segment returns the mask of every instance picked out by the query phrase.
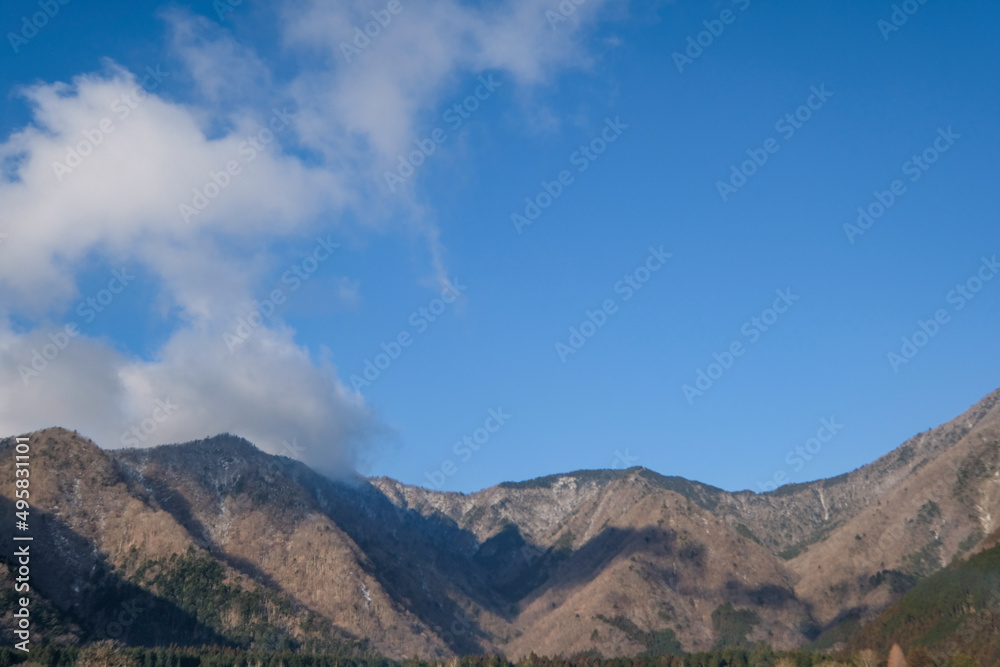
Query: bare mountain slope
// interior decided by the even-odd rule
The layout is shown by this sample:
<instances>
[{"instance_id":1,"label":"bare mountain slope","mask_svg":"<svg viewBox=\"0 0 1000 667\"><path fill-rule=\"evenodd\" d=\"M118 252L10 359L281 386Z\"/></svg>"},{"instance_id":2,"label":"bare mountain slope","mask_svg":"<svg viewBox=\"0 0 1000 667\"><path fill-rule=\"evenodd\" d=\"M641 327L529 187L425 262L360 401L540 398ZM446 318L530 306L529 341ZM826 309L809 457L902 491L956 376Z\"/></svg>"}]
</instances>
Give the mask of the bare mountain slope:
<instances>
[{"instance_id":1,"label":"bare mountain slope","mask_svg":"<svg viewBox=\"0 0 1000 667\"><path fill-rule=\"evenodd\" d=\"M326 640L346 649L359 640L392 657L439 657L494 650L513 657L597 649L606 655L702 649L762 640L781 648L800 646L841 622L874 617L919 581L958 557L982 549L1000 514L1000 392L995 392L954 421L917 436L869 465L832 479L783 487L771 493L731 492L638 468L621 471L584 471L495 486L473 494L441 493L382 478L331 481L292 459L267 455L232 435L144 450L103 451L73 433L55 429L33 434L33 499L49 560L38 588L74 619L98 618L124 591L159 606L153 615L174 618L191 634L249 645L318 645ZM161 631L144 633L138 620L128 640L143 643L172 640ZM186 584L193 576L208 583L204 594ZM0 454L9 454L11 440L0 443ZM85 639L96 625L83 623Z\"/></svg>"}]
</instances>

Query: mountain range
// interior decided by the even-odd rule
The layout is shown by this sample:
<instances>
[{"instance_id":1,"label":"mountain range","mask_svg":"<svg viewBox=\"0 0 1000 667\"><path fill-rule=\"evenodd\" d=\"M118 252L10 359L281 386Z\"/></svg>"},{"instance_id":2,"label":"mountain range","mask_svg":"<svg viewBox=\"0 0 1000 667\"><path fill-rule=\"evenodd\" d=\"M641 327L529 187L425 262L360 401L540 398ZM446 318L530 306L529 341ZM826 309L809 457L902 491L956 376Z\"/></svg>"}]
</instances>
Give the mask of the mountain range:
<instances>
[{"instance_id":1,"label":"mountain range","mask_svg":"<svg viewBox=\"0 0 1000 667\"><path fill-rule=\"evenodd\" d=\"M1000 589L1000 531L1000 389L949 423L916 435L875 461L844 475L763 492L726 490L641 468L573 472L499 485L471 494L435 491L384 478L327 479L297 460L265 453L232 434L154 448L106 450L71 430L53 428L31 433L31 576L35 640L77 643L107 638L138 645L224 645L345 651L372 650L391 658L443 659L473 653L565 655L594 650L606 656L690 652L765 642L778 649L888 647L894 641L931 646L954 642L958 628L997 622L1000 604L970 591ZM14 517L14 484L3 483L0 508ZM13 546L7 543L0 578L14 579ZM13 608L13 581L0 582L0 606ZM15 439L0 440L0 461L13 461ZM5 612L0 632L13 644L12 619Z\"/></svg>"}]
</instances>

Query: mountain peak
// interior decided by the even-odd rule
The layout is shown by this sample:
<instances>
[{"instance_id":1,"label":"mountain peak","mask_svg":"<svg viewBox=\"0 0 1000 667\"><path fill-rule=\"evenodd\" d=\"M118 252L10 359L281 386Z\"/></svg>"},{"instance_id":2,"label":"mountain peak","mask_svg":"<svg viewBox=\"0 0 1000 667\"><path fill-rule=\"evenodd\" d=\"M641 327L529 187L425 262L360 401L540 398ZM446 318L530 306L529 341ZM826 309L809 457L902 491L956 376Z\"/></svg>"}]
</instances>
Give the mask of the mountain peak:
<instances>
[{"instance_id":1,"label":"mountain peak","mask_svg":"<svg viewBox=\"0 0 1000 667\"><path fill-rule=\"evenodd\" d=\"M1000 390L950 422L919 435L863 468L829 479L784 486L767 493L735 492L636 466L623 469L583 470L497 485L471 494L441 492L377 477L348 484L333 481L290 459L265 453L243 438L229 434L174 445L104 452L84 437L60 428L34 433L38 455L52 462L32 468L32 517L42 516L54 537L45 547L55 560L39 570L39 593L51 600L68 599L74 618L101 618L100 602L122 587L137 586L164 605L162 618L191 614L208 625L194 629L247 643L247 609L272 609L255 617L253 634L299 641L302 614L309 615L310 641L333 637L369 638L375 648L399 659L414 654L433 660L470 653L498 651L515 658L534 652L552 655L594 651L607 655L633 655L664 646L691 651L707 650L724 642L744 645L763 640L778 648L799 648L845 618L872 618L929 575L994 543L1000 510ZM185 598L182 577L204 576L208 592ZM85 584L70 594L57 562ZM201 597L213 600L215 615L201 616Z\"/></svg>"}]
</instances>

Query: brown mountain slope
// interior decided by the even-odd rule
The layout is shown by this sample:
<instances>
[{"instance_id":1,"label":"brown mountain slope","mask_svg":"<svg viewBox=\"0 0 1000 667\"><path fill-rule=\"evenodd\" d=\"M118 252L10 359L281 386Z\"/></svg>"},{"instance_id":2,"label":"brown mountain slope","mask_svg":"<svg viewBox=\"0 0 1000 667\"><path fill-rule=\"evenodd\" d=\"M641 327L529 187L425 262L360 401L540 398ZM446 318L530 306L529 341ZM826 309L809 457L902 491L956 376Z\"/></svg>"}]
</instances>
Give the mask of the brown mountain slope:
<instances>
[{"instance_id":1,"label":"brown mountain slope","mask_svg":"<svg viewBox=\"0 0 1000 667\"><path fill-rule=\"evenodd\" d=\"M675 605L676 593L661 590L654 574L634 585L636 567L619 569L620 556L636 558L624 533L613 539L602 539L600 528L611 526L646 535L654 544L673 538L663 526L677 526L698 540L710 554L727 554L738 537L750 559L728 558L727 574L742 573L746 590L768 592L772 606L747 604L752 595L732 602L760 615L761 621L751 638L767 639L779 646L801 643L848 612L870 617L923 577L968 550L990 529L1000 507L998 448L1000 444L1000 391L992 393L954 421L919 435L873 463L836 478L783 487L771 493L729 492L643 470L582 472L493 487L472 495L438 493L380 478L374 482L398 503L445 515L486 541L512 523L531 544L528 551L570 548L585 552L607 550L602 562L591 564L584 591L573 588L571 597L587 609L564 612L565 603L550 590L555 584L540 585L521 605L528 605L513 625L524 636L505 648L514 655L530 651L536 643L566 651L597 647L609 654L635 647L635 643L587 644L593 630L609 629L612 638L622 636L594 615L614 616L615 596L638 587L646 598ZM682 588L681 616L669 623L654 609L632 599L616 608L633 607L637 626L648 633L672 627L689 651L708 647L717 634L709 615L728 599L716 573L705 570L697 578L712 585ZM650 562L648 572L659 572L662 580L676 583L685 561L662 552ZM640 499L650 500L663 513L652 522L637 509ZM535 599L545 598L551 610L536 617ZM701 617L686 610L702 604ZM576 616L593 621L581 628ZM638 495L626 490L642 482ZM604 612L589 613L589 607L602 607Z\"/></svg>"},{"instance_id":2,"label":"brown mountain slope","mask_svg":"<svg viewBox=\"0 0 1000 667\"><path fill-rule=\"evenodd\" d=\"M888 478L894 482L879 493L821 543L815 544L789 564L801 578L795 592L812 602L817 619L826 624L846 608L858 608L866 618L899 596L891 590L925 577L976 546L988 534L993 531L1000 506L1000 403L996 392L957 420L912 439L888 456L852 474L859 479L846 481L860 486Z\"/></svg>"},{"instance_id":3,"label":"brown mountain slope","mask_svg":"<svg viewBox=\"0 0 1000 667\"><path fill-rule=\"evenodd\" d=\"M314 643L326 637L369 640L373 647L393 657L439 657L494 650L515 658L532 652L554 654L596 649L609 656L653 650L695 650L762 640L784 649L802 645L843 618L873 617L918 581L979 544L1000 515L1000 393L996 391L958 419L916 437L877 461L838 478L783 487L771 493L731 492L638 468L621 471L585 471L499 485L474 494L440 493L386 479L332 481L287 458L270 456L232 435L145 450L104 451L72 433L55 429L31 436L39 471L33 479L33 502L44 519L53 572L39 586L78 617L96 609L94 600L131 586L201 635L220 633L234 642ZM185 585L194 575L211 582L206 594ZM137 643L163 639L134 630Z\"/></svg>"},{"instance_id":4,"label":"brown mountain slope","mask_svg":"<svg viewBox=\"0 0 1000 667\"><path fill-rule=\"evenodd\" d=\"M136 484L109 454L76 434L60 429L49 429L31 435L31 486L32 584L46 598L54 602L64 617L81 625L84 640L111 638L143 644L239 643L239 636L249 634L268 646L281 646L310 635L299 628L308 611L263 579L244 579L235 564L212 556L198 531L178 520L188 518L183 498L171 498L162 506L148 486ZM13 502L13 489L5 486L1 503L6 509ZM13 440L0 442L0 457L12 455ZM125 609L129 623L115 625ZM8 544L5 555L10 560L13 548Z\"/></svg>"},{"instance_id":5,"label":"brown mountain slope","mask_svg":"<svg viewBox=\"0 0 1000 667\"><path fill-rule=\"evenodd\" d=\"M151 507L133 494L106 454L91 442L63 429L50 429L30 435L30 529L31 583L43 601L53 602L61 624L79 628L73 634L85 640L111 637L153 643L216 641L217 635L179 608L124 579L117 565L133 548L170 554L182 551L192 544L169 514ZM131 633L115 623L123 609L142 610L145 618L170 621L166 623L146 623ZM5 484L0 503L8 517L13 515L14 489ZM8 461L13 454L13 439L0 441L0 457ZM11 562L15 545L6 543L4 555Z\"/></svg>"},{"instance_id":6,"label":"brown mountain slope","mask_svg":"<svg viewBox=\"0 0 1000 667\"><path fill-rule=\"evenodd\" d=\"M222 436L205 441L146 450L121 450L111 454L129 478L144 488L199 540L200 545L243 574L293 597L297 602L330 621L343 635L360 639L367 638L380 653L398 658L414 655L448 655L448 649L422 619L408 610L405 603L386 590L381 579L394 564L379 568L341 527L342 514L334 509L336 485L294 461L268 456L241 439Z\"/></svg>"}]
</instances>

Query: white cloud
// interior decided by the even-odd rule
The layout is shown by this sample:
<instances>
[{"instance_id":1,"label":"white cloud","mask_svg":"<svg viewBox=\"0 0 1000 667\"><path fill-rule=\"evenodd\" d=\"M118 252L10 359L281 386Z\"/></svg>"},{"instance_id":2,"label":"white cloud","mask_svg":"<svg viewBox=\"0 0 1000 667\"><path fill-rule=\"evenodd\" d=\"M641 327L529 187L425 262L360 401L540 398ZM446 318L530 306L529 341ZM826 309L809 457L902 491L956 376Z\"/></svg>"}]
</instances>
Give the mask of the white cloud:
<instances>
[{"instance_id":1,"label":"white cloud","mask_svg":"<svg viewBox=\"0 0 1000 667\"><path fill-rule=\"evenodd\" d=\"M200 98L214 107L209 110L218 113L220 106L227 110L241 103L266 99L276 91L270 70L251 48L241 44L218 24L206 18L192 15L175 7L160 12L160 16L166 23L170 31L172 51L185 67L181 74L192 81Z\"/></svg>"},{"instance_id":2,"label":"white cloud","mask_svg":"<svg viewBox=\"0 0 1000 667\"><path fill-rule=\"evenodd\" d=\"M23 92L35 112L35 124L15 133L0 148L0 156L19 156L17 178L0 183L0 229L9 236L0 247L0 287L7 296L2 307L25 318L58 315L79 298L76 277L96 261L143 269L159 281L168 307L180 309L184 323L150 363L125 356L108 342L78 337L25 386L18 368L31 368L32 352L50 343L47 326L20 335L7 328L0 333L2 389L0 432L13 433L49 425L75 426L105 446L119 446L122 432L148 417L156 399L170 398L186 408L162 424L144 445L232 431L275 451L283 438L296 436L314 463L328 470L353 458L352 444L371 422L359 398L342 388L331 369L311 363L308 353L293 344L291 331L262 330L245 345L255 353L229 355L220 333L250 301L253 287L272 262L265 249L272 240L313 231L318 217L334 214L348 201L339 178L330 171L308 167L281 151L280 136L258 150L243 142L260 127L248 118L238 119L236 130L210 141L189 109L152 94L133 99L137 77L111 64L103 74L80 76L70 84L37 85ZM187 224L178 209L232 160L239 161L240 171L211 203ZM65 164L71 150L82 156L67 169L53 170L53 163ZM134 317L143 315L110 312L102 317Z\"/></svg>"},{"instance_id":3,"label":"white cloud","mask_svg":"<svg viewBox=\"0 0 1000 667\"><path fill-rule=\"evenodd\" d=\"M0 147L0 158L22 156L17 180L0 182L0 227L9 237L0 249L0 286L12 296L15 307L41 311L64 304L75 295L74 274L93 251L115 261L130 259L154 263L167 281L182 280L188 267L178 270L160 259L164 248L184 247L185 265L216 262L214 254L203 255L198 249L213 238L253 238L256 244L311 229L320 214L338 210L348 200L340 178L328 171L304 166L299 160L281 152L279 136L259 150L246 141L265 127L245 116L230 134L209 141L189 110L152 94L137 102L133 96L138 84L133 75L110 64L104 75L83 75L68 84L37 85L23 92L35 111L35 124L16 133ZM233 161L239 169L218 196L186 224L180 212L180 204L193 205L195 189L202 190ZM238 256L228 256L225 260L239 264Z\"/></svg>"},{"instance_id":4,"label":"white cloud","mask_svg":"<svg viewBox=\"0 0 1000 667\"><path fill-rule=\"evenodd\" d=\"M544 13L559 6L551 0L520 0L476 6L454 0L401 1L402 9L358 55L344 56L343 43L353 47L354 29L374 20L369 11L384 9L362 0L340 3L309 0L285 5L285 41L291 48L308 49L325 54L324 66L304 71L292 87L303 113L302 132L313 145L325 147L331 156L351 150L360 135L380 167L394 158L423 129L415 125L420 116L435 109L446 93L463 95L463 76L470 85L481 72L496 71L511 83L531 85L546 83L566 68L586 68L591 65L582 30L611 0L588 0L554 31ZM330 117L340 120L335 125L323 121Z\"/></svg>"},{"instance_id":5,"label":"white cloud","mask_svg":"<svg viewBox=\"0 0 1000 667\"><path fill-rule=\"evenodd\" d=\"M561 69L589 64L579 40L581 22L599 10L603 0L588 0L568 23L553 31L543 15L552 2L521 0L479 8L449 0L410 3L355 62L345 64L339 44L370 17L368 4L334 5L317 1L284 4L279 32L299 70L281 84L254 51L223 29L177 9L163 13L171 33L173 72L157 67L134 74L108 61L100 73L82 74L69 83L41 83L20 91L33 111L33 121L0 144L0 240L0 433L16 433L52 425L76 428L106 447L121 446L123 433L150 421L159 400L176 404L178 409L138 442L143 445L193 439L228 430L280 454L282 441L298 443L307 462L329 473L355 463L359 444L380 428L358 396L341 385L334 368L294 342L294 332L276 321L261 328L231 355L221 336L246 309L264 275L275 268L270 244L328 231L348 208L367 224L386 230L383 218L392 208L379 193L374 175L420 132L424 116L483 71L499 71L508 84L542 84ZM45 371L22 380L37 350L54 351L49 335L79 296L78 277L101 266L140 268L160 289L148 307L179 313L181 323L154 354L142 359L123 351L111 340L77 336L52 360L34 359ZM411 214L401 226L427 240L433 274L443 275L444 244L423 208L402 196ZM351 306L359 303L358 282L343 277L337 286L341 300ZM190 102L173 101L162 92L171 83L191 85ZM292 99L298 114L289 126L287 109L272 100ZM147 317L148 313L112 313L104 317ZM34 322L34 329L13 328L12 322Z\"/></svg>"},{"instance_id":6,"label":"white cloud","mask_svg":"<svg viewBox=\"0 0 1000 667\"><path fill-rule=\"evenodd\" d=\"M161 350L156 360L147 362L126 357L103 342L82 336L61 339L66 345L56 353L60 329L18 334L5 327L0 333L0 421L4 433L20 433L59 424L75 428L105 447L144 446L197 439L220 432L232 432L247 438L268 452L289 455L281 443L296 441L301 448L301 458L316 469L333 474L349 469L356 463L358 445L368 441L378 428L361 399L338 381L333 367L314 363L308 352L292 341L292 331L260 329L233 354L228 353L220 335L202 328L182 329Z\"/></svg>"}]
</instances>

